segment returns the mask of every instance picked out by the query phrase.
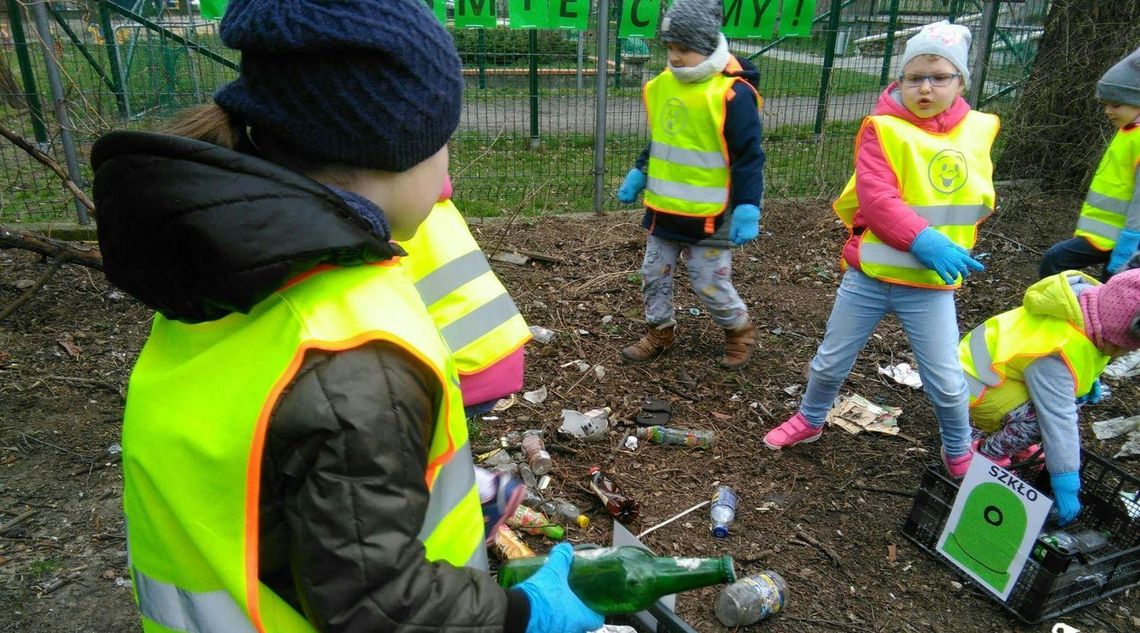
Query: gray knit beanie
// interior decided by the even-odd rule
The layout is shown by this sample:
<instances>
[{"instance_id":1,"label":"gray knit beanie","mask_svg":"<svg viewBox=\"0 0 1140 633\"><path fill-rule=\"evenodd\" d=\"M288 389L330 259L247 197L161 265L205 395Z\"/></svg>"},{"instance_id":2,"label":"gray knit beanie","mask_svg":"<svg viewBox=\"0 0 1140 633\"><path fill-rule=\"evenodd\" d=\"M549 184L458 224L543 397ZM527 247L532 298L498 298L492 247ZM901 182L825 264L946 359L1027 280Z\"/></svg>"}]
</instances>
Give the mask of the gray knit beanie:
<instances>
[{"instance_id":1,"label":"gray knit beanie","mask_svg":"<svg viewBox=\"0 0 1140 633\"><path fill-rule=\"evenodd\" d=\"M1097 83L1096 92L1097 98L1103 101L1140 107L1140 47L1111 67Z\"/></svg>"},{"instance_id":2,"label":"gray knit beanie","mask_svg":"<svg viewBox=\"0 0 1140 633\"><path fill-rule=\"evenodd\" d=\"M964 86L969 84L968 54L972 37L968 27L944 21L925 25L918 33L907 41L901 63L900 68L905 68L906 64L919 55L936 55L947 59L961 74Z\"/></svg>"},{"instance_id":3,"label":"gray knit beanie","mask_svg":"<svg viewBox=\"0 0 1140 633\"><path fill-rule=\"evenodd\" d=\"M672 43L689 49L706 56L711 55L716 49L719 42L719 34L723 19L723 3L719 0L676 0L666 13L659 32L659 40L667 44Z\"/></svg>"}]
</instances>

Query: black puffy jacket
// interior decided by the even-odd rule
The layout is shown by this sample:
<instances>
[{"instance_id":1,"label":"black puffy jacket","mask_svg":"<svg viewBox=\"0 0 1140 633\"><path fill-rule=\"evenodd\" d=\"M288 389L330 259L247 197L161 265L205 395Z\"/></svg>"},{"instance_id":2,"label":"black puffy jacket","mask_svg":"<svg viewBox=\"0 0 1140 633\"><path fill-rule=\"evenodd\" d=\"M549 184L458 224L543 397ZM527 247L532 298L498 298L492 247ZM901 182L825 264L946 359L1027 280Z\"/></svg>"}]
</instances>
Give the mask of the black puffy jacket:
<instances>
[{"instance_id":1,"label":"black puffy jacket","mask_svg":"<svg viewBox=\"0 0 1140 633\"><path fill-rule=\"evenodd\" d=\"M424 475L436 408L441 403L442 389L428 367L394 345L378 342L341 352L309 351L270 419L262 461L259 562L261 581L305 613L320 630L329 632L524 631L529 617L529 601L518 591L503 592L486 573L425 560L423 545L417 538L429 500ZM396 252L385 235L377 235L334 192L314 181L260 159L190 139L156 134L117 132L98 140L92 154L99 240L109 281L169 318L193 323L215 320L233 312L247 312L292 277L323 262L349 265L391 258Z\"/></svg>"}]
</instances>

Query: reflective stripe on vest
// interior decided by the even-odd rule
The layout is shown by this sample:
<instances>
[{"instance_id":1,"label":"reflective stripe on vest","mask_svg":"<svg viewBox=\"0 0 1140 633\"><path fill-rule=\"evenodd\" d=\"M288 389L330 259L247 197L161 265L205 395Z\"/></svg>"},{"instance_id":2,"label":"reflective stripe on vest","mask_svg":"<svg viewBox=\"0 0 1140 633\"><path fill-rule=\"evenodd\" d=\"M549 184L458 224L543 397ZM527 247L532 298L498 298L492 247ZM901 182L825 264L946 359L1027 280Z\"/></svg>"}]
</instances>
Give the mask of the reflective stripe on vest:
<instances>
[{"instance_id":1,"label":"reflective stripe on vest","mask_svg":"<svg viewBox=\"0 0 1140 633\"><path fill-rule=\"evenodd\" d=\"M1030 396L1023 380L1023 370L1036 359L1054 354L1059 355L1073 374L1075 385L1074 397L1087 393L1110 358L1098 350L1085 334L1068 322L1057 318L1032 314L1024 308L1018 308L998 315L982 323L964 337L959 346L959 355L970 394L971 420L976 427L989 433L999 428L1006 414L1028 401Z\"/></svg>"},{"instance_id":2,"label":"reflective stripe on vest","mask_svg":"<svg viewBox=\"0 0 1140 633\"><path fill-rule=\"evenodd\" d=\"M131 376L123 429L124 507L128 522L128 549L144 626L148 633L184 630L306 632L314 630L304 617L257 579L260 468L266 428L282 391L291 383L308 349L337 351L355 348L377 340L401 346L432 370L444 391L427 454L428 522L421 534L427 559L457 565L486 565L482 518L454 363L403 268L391 264L324 269L301 279L258 304L249 314L232 314L216 321L190 325L158 317ZM220 592L229 597L234 608L225 608Z\"/></svg>"},{"instance_id":3,"label":"reflective stripe on vest","mask_svg":"<svg viewBox=\"0 0 1140 633\"><path fill-rule=\"evenodd\" d=\"M454 357L459 373L474 374L486 369L517 350L532 338L527 325L513 300L493 271L459 211L449 199L436 204L413 238L401 243L409 255L401 259L401 265L407 269L431 316Z\"/></svg>"},{"instance_id":4,"label":"reflective stripe on vest","mask_svg":"<svg viewBox=\"0 0 1140 633\"><path fill-rule=\"evenodd\" d=\"M968 251L975 245L978 225L992 213L995 198L992 181L992 164L989 153L1000 124L996 116L970 111L954 129L944 134L929 133L900 118L888 115L877 115L866 118L856 139L859 144L867 125L872 125L889 164L899 184L902 200L934 228ZM881 280L905 285L945 289L960 287L961 277L952 285L946 285L938 274L924 266L912 254L890 247L870 229L865 229L859 239L859 263L863 273ZM853 174L833 207L848 228L852 228L859 206L855 186L857 174Z\"/></svg>"},{"instance_id":5,"label":"reflective stripe on vest","mask_svg":"<svg viewBox=\"0 0 1140 633\"><path fill-rule=\"evenodd\" d=\"M741 78L726 75L741 68L738 60L731 58L725 73L719 73L704 81L683 84L670 70L664 71L646 84L643 94L651 133L650 153L644 201L647 207L660 212L693 217L712 217L723 212L728 202L731 182L727 145L723 135L727 103L738 80L752 87ZM758 106L763 102L757 93Z\"/></svg>"},{"instance_id":6,"label":"reflective stripe on vest","mask_svg":"<svg viewBox=\"0 0 1140 633\"><path fill-rule=\"evenodd\" d=\"M1127 130L1118 130L1102 156L1081 209L1081 213L1074 235L1088 240L1095 248L1106 251L1113 249L1121 231L1127 222L1127 215L1133 196L1136 183L1136 170L1140 163L1140 127Z\"/></svg>"}]
</instances>

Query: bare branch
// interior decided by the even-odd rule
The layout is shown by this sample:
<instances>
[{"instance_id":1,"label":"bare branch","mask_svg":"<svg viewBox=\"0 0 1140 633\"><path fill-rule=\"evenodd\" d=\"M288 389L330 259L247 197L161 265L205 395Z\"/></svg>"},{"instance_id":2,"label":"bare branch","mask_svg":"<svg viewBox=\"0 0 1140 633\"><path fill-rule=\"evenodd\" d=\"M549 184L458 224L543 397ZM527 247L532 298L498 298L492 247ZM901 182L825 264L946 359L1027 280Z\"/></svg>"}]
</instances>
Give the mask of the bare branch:
<instances>
[{"instance_id":1,"label":"bare branch","mask_svg":"<svg viewBox=\"0 0 1140 633\"><path fill-rule=\"evenodd\" d=\"M86 207L91 213L95 215L95 207L93 203L55 160L21 137L17 133L0 123L0 134L54 172L76 199Z\"/></svg>"}]
</instances>

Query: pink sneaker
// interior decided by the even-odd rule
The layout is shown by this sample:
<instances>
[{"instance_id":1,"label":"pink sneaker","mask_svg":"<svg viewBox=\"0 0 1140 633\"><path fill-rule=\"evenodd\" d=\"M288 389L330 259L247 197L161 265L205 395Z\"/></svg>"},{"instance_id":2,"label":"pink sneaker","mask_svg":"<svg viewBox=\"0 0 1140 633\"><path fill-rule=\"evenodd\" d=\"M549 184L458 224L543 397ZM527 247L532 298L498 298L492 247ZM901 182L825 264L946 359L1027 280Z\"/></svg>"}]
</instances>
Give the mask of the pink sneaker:
<instances>
[{"instance_id":1,"label":"pink sneaker","mask_svg":"<svg viewBox=\"0 0 1140 633\"><path fill-rule=\"evenodd\" d=\"M973 441L971 445L972 451L987 459L993 463L1003 468L1008 469L1011 464L1011 460L1009 456L991 457L980 450L981 438L980 438Z\"/></svg>"},{"instance_id":2,"label":"pink sneaker","mask_svg":"<svg viewBox=\"0 0 1140 633\"><path fill-rule=\"evenodd\" d=\"M1045 463L1045 454L1041 444L1033 444L1020 451L1016 452L1012 457L1012 462L1016 464L1022 464L1029 463L1028 469L1035 472L1039 472Z\"/></svg>"},{"instance_id":3,"label":"pink sneaker","mask_svg":"<svg viewBox=\"0 0 1140 633\"><path fill-rule=\"evenodd\" d=\"M768 432L763 438L763 442L766 447L773 450L779 450L803 443L813 442L819 439L822 433L822 428L817 428L810 425L801 413L797 413L777 427Z\"/></svg>"},{"instance_id":4,"label":"pink sneaker","mask_svg":"<svg viewBox=\"0 0 1140 633\"><path fill-rule=\"evenodd\" d=\"M975 453L972 445L966 454L952 458L947 456L943 448L941 454L942 459L947 471L952 479L960 479L964 477L970 465L972 459Z\"/></svg>"}]
</instances>

